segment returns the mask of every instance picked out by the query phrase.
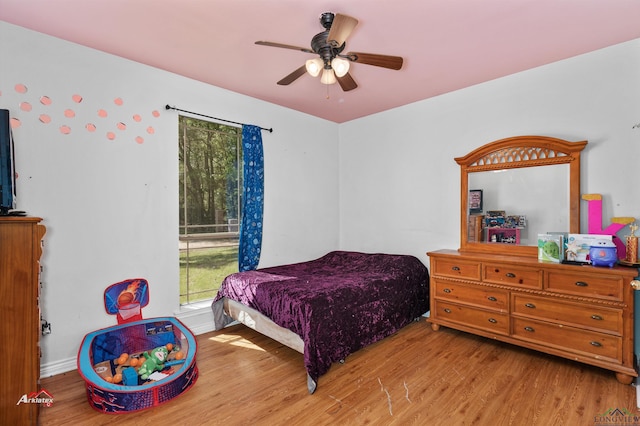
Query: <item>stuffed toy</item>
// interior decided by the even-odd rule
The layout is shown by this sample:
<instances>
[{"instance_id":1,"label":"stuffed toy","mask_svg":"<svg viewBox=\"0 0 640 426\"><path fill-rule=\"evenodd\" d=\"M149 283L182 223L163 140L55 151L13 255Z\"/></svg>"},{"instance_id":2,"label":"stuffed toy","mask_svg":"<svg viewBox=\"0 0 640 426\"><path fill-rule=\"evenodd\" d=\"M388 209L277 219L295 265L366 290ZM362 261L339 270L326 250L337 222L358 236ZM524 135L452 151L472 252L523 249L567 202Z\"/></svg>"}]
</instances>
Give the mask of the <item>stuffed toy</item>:
<instances>
[{"instance_id":1,"label":"stuffed toy","mask_svg":"<svg viewBox=\"0 0 640 426\"><path fill-rule=\"evenodd\" d=\"M162 346L152 350L150 353L146 352L144 353L146 359L139 369L137 374L144 380L148 379L151 374L156 371L160 371L164 369L164 363L166 362L168 354L168 350L166 346Z\"/></svg>"}]
</instances>

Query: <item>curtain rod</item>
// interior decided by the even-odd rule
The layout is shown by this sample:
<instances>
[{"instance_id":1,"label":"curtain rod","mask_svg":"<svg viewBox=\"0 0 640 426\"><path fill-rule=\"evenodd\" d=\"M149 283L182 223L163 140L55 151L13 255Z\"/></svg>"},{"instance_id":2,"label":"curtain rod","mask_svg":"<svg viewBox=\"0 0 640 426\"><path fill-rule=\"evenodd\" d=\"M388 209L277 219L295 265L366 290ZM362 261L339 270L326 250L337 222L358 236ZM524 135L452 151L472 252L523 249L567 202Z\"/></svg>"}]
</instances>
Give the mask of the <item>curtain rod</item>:
<instances>
[{"instance_id":1,"label":"curtain rod","mask_svg":"<svg viewBox=\"0 0 640 426\"><path fill-rule=\"evenodd\" d=\"M172 109L177 111L184 112L195 115L212 119L228 123L240 125L244 125L244 123L241 123L224 119L219 118L210 116L181 109L168 105L165 106L166 110ZM273 128L265 128L258 126L261 130L269 131L271 133L273 132Z\"/></svg>"}]
</instances>

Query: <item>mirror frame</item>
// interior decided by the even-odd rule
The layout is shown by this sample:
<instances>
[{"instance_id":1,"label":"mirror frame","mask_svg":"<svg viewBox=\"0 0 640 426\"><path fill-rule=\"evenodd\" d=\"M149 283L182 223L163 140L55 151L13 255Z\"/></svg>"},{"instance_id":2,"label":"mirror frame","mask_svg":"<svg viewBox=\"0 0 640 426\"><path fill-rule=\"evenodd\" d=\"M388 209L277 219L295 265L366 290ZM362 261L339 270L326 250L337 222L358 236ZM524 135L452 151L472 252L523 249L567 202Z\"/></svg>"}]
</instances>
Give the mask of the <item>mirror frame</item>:
<instances>
[{"instance_id":1,"label":"mirror frame","mask_svg":"<svg viewBox=\"0 0 640 426\"><path fill-rule=\"evenodd\" d=\"M572 142L556 138L541 136L518 136L499 140L486 144L462 157L458 157L454 159L460 166L461 175L460 222L460 251L537 257L537 247L505 244L493 244L468 241L468 219L469 215L468 204L468 178L470 173L529 167L536 167L563 164L569 164L569 233L579 233L580 223L580 154L588 142L584 141Z\"/></svg>"}]
</instances>

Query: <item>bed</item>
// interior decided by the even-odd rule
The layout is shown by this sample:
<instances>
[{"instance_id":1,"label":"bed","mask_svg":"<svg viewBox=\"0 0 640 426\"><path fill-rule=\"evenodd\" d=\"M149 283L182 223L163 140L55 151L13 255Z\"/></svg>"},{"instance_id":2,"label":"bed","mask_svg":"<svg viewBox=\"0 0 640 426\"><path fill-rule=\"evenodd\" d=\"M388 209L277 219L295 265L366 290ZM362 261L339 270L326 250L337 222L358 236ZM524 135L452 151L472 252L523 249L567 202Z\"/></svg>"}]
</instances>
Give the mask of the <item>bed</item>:
<instances>
[{"instance_id":1,"label":"bed","mask_svg":"<svg viewBox=\"0 0 640 426\"><path fill-rule=\"evenodd\" d=\"M349 354L389 336L427 312L429 308L429 274L427 268L415 257L406 255L376 254L342 251L333 251L317 259L305 262L236 273L225 278L212 305L215 329L219 330L234 321L238 321L302 353L307 374L308 393L315 392L319 377L326 373L333 363L345 360Z\"/></svg>"}]
</instances>

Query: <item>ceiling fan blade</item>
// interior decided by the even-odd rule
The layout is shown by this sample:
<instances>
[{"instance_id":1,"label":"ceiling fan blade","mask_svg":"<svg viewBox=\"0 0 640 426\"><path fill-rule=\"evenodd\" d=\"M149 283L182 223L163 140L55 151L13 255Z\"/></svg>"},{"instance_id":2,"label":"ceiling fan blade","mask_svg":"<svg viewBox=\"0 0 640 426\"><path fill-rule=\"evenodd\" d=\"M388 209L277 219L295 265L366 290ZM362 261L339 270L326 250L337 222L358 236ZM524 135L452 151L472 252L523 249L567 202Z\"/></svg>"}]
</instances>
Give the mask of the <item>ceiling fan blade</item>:
<instances>
[{"instance_id":1,"label":"ceiling fan blade","mask_svg":"<svg viewBox=\"0 0 640 426\"><path fill-rule=\"evenodd\" d=\"M341 77L336 76L336 78L344 92L352 90L358 87L357 83L355 81L349 73L348 73Z\"/></svg>"},{"instance_id":2,"label":"ceiling fan blade","mask_svg":"<svg viewBox=\"0 0 640 426\"><path fill-rule=\"evenodd\" d=\"M339 14L335 14L329 33L327 37L327 41L335 47L339 47L344 43L355 27L358 23L358 20L352 17L345 15Z\"/></svg>"},{"instance_id":3,"label":"ceiling fan blade","mask_svg":"<svg viewBox=\"0 0 640 426\"><path fill-rule=\"evenodd\" d=\"M303 65L276 83L279 85L288 85L290 84L306 73L306 69L305 65Z\"/></svg>"},{"instance_id":4,"label":"ceiling fan blade","mask_svg":"<svg viewBox=\"0 0 640 426\"><path fill-rule=\"evenodd\" d=\"M351 57L355 57L354 62L364 64L387 68L395 70L399 70L403 64L403 59L402 57L386 55L363 53L361 52L350 52L345 56Z\"/></svg>"},{"instance_id":5,"label":"ceiling fan blade","mask_svg":"<svg viewBox=\"0 0 640 426\"><path fill-rule=\"evenodd\" d=\"M315 53L314 51L308 48L278 43L266 41L256 41L255 44L260 45L288 49L297 50L308 53Z\"/></svg>"}]
</instances>

